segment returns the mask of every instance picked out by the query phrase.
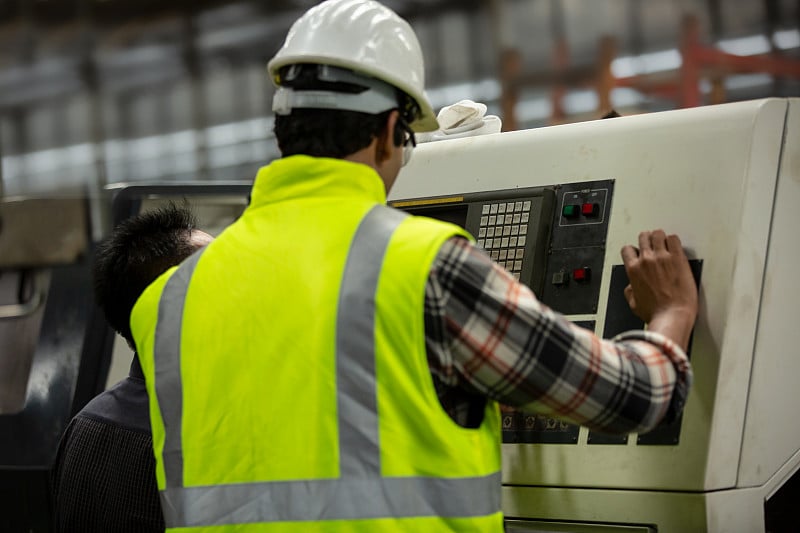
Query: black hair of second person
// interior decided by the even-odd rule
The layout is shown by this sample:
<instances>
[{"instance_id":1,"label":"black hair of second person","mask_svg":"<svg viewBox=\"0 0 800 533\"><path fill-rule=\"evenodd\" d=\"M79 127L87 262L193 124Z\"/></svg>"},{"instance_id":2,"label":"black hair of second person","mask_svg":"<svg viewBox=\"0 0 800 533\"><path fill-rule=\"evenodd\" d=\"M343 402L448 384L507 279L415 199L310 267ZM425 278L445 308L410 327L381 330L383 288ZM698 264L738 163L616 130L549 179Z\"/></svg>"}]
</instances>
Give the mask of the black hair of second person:
<instances>
[{"instance_id":1,"label":"black hair of second person","mask_svg":"<svg viewBox=\"0 0 800 533\"><path fill-rule=\"evenodd\" d=\"M290 115L276 115L273 129L282 156L301 155L320 157L343 158L368 146L373 138L378 137L385 126L391 110L374 115L360 112L325 109L292 109ZM299 90L335 90L347 93L357 93L360 89L352 84L324 82L317 79L316 65L308 65L307 68L299 70L297 77L284 85ZM393 133L393 142L397 147L402 144L404 136L403 127L398 120ZM407 97L403 93L398 91L398 110L402 107L399 102Z\"/></svg>"},{"instance_id":2,"label":"black hair of second person","mask_svg":"<svg viewBox=\"0 0 800 533\"><path fill-rule=\"evenodd\" d=\"M112 328L122 335L133 348L134 344L129 324L130 314L135 303L146 287L165 271L181 262L197 249L190 243L191 231L197 228L197 220L188 205L179 205L171 202L165 206L133 216L120 223L108 238L98 246L93 265L93 278L96 301Z\"/></svg>"}]
</instances>

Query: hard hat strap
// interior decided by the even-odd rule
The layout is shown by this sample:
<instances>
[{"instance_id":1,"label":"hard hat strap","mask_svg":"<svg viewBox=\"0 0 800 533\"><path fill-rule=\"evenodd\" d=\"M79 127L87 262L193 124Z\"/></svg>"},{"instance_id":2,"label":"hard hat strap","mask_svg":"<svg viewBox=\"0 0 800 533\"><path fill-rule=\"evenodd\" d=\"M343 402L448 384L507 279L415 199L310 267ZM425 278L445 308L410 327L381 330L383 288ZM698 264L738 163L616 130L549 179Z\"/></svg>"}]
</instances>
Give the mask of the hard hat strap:
<instances>
[{"instance_id":1,"label":"hard hat strap","mask_svg":"<svg viewBox=\"0 0 800 533\"><path fill-rule=\"evenodd\" d=\"M391 85L375 78L363 76L351 71L326 65L317 65L318 69L317 79L322 82L345 83L364 87L363 91L356 93L351 93L328 90L317 90L297 89L284 86L278 87L274 96L272 109L278 115L289 115L294 108L331 109L361 112L371 114L377 114L399 107L397 89ZM292 66L287 73L285 80L290 82L292 75Z\"/></svg>"}]
</instances>

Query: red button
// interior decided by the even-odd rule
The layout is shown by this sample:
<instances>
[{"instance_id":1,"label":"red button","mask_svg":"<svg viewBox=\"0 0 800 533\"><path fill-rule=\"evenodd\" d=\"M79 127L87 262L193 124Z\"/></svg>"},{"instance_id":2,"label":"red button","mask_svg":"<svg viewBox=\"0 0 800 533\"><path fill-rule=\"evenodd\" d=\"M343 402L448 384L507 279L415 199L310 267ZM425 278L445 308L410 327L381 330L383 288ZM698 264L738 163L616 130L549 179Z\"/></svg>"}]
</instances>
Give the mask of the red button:
<instances>
[{"instance_id":1,"label":"red button","mask_svg":"<svg viewBox=\"0 0 800 533\"><path fill-rule=\"evenodd\" d=\"M572 275L573 279L576 281L585 281L589 279L590 270L587 266L582 268L574 269Z\"/></svg>"},{"instance_id":2,"label":"red button","mask_svg":"<svg viewBox=\"0 0 800 533\"><path fill-rule=\"evenodd\" d=\"M583 203L581 209L582 214L585 216L596 216L599 211L599 205L596 203Z\"/></svg>"}]
</instances>

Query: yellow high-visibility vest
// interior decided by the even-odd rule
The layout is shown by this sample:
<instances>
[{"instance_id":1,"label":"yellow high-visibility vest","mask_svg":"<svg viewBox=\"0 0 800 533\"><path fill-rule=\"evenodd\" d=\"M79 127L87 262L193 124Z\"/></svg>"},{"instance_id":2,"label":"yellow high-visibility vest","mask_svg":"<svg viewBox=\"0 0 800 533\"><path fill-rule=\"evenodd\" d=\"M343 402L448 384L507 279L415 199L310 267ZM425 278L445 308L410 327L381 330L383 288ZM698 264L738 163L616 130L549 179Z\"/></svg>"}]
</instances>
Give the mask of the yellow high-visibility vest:
<instances>
[{"instance_id":1,"label":"yellow high-visibility vest","mask_svg":"<svg viewBox=\"0 0 800 533\"><path fill-rule=\"evenodd\" d=\"M480 428L468 429L456 425L439 404L426 357L423 302L430 267L443 241L455 235L469 236L456 226L386 208L383 181L370 167L341 160L295 156L276 161L259 171L247 211L208 246L159 278L143 293L132 312L131 324L148 390L158 486L168 530L303 532L326 531L503 531L500 503L500 426L497 405L489 401Z\"/></svg>"}]
</instances>

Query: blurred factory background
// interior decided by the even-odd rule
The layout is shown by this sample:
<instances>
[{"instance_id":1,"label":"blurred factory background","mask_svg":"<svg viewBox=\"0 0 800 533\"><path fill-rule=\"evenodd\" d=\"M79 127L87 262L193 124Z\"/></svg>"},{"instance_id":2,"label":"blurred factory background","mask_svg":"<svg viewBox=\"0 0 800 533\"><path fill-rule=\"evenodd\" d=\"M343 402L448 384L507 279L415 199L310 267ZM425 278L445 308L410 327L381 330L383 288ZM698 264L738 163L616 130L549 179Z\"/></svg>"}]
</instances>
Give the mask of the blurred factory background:
<instances>
[{"instance_id":1,"label":"blurred factory background","mask_svg":"<svg viewBox=\"0 0 800 533\"><path fill-rule=\"evenodd\" d=\"M696 374L694 401L677 424L651 434L611 441L575 426L549 434L557 419L508 414L515 427L506 434L504 508L507 516L587 523L662 524L660 531L723 531L784 531L773 526L785 519L796 532L800 427L795 422L796 392L798 329L792 327L798 301L796 232L800 200L798 101L777 100L681 113L665 127L661 116L586 124L492 139L477 139L452 160L419 158L404 171L415 180L395 189L401 200L476 194L472 208L479 209L531 187L574 198L602 193L601 232L563 223L573 241L534 229L561 226L559 208L542 209L529 234L540 239L537 250L556 242L556 253L534 255L534 239L519 242L517 271L539 272L544 303L599 333L624 322L624 300L608 298L621 267L604 256L644 227L673 227L703 262L702 311L695 338ZM318 0L0 0L0 436L0 531L51 531L49 473L66 424L91 398L127 374L132 352L111 329L92 299L91 264L96 243L118 221L169 199L189 198L204 228L215 234L241 214L256 170L280 155L272 132L272 86L265 69L295 19ZM594 120L611 114L630 115L769 97L800 97L800 0L382 0L413 24L425 52L428 94L435 110L465 99L484 102L510 131ZM462 186L464 169L481 167L486 180ZM582 271L585 284L561 287L564 272ZM599 146L596 157L573 156L585 144ZM604 528L592 531L655 531L651 528ZM611 193L618 218L610 223Z\"/></svg>"},{"instance_id":2,"label":"blurred factory background","mask_svg":"<svg viewBox=\"0 0 800 533\"><path fill-rule=\"evenodd\" d=\"M252 179L257 168L279 155L271 132L273 90L264 66L280 45L291 23L315 0L230 1L203 0L0 0L0 194L41 194L87 188L90 192L118 182ZM408 19L417 31L425 53L429 94L435 109L467 98L487 103L490 113L500 114L507 130L594 119L613 109L624 115L767 96L800 96L800 0L385 0L386 4Z\"/></svg>"}]
</instances>

